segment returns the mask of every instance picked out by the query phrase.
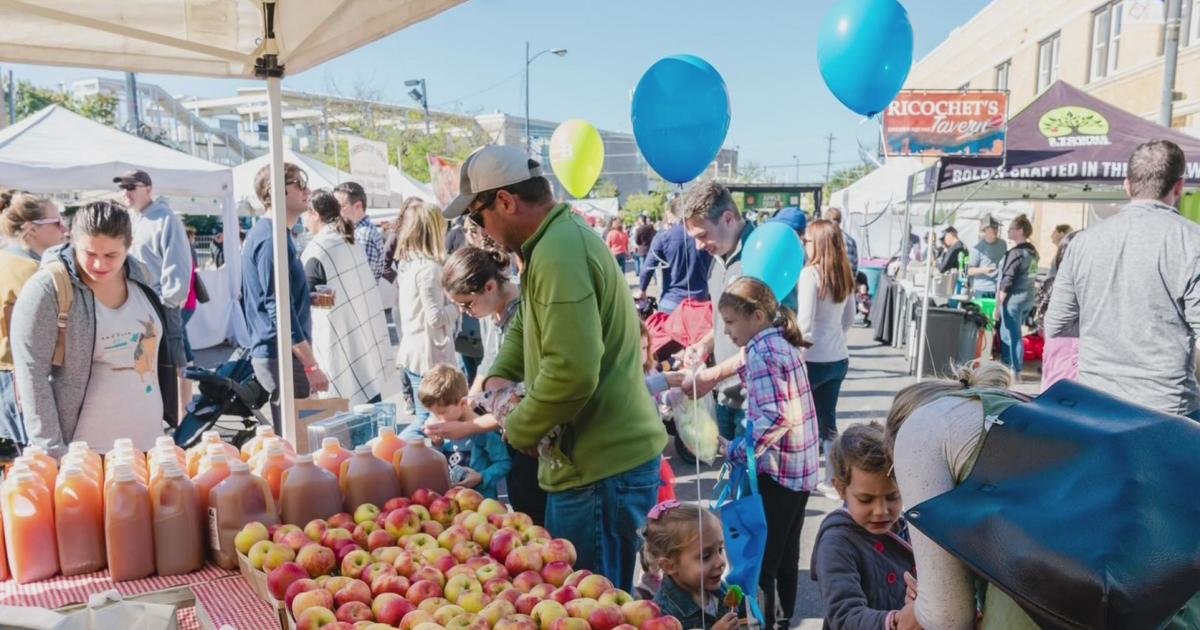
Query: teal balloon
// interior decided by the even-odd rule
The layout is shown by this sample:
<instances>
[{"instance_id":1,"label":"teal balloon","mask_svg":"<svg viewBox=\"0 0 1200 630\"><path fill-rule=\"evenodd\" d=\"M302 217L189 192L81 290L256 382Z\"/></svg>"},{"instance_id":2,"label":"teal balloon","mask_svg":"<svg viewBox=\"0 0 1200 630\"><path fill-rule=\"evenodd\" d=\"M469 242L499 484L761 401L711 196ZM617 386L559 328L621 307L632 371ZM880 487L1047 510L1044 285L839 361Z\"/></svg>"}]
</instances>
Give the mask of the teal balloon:
<instances>
[{"instance_id":1,"label":"teal balloon","mask_svg":"<svg viewBox=\"0 0 1200 630\"><path fill-rule=\"evenodd\" d=\"M742 252L742 274L762 281L771 289L777 300L781 301L796 288L799 276L805 260L804 250L800 240L795 231L782 222L767 222L754 230L747 239Z\"/></svg>"},{"instance_id":2,"label":"teal balloon","mask_svg":"<svg viewBox=\"0 0 1200 630\"><path fill-rule=\"evenodd\" d=\"M723 77L707 62L692 55L676 55L661 59L651 66L638 82L633 96L631 116L636 143L647 162L664 180L680 184L693 180L709 166L717 155L726 137L731 118L729 96Z\"/></svg>"},{"instance_id":3,"label":"teal balloon","mask_svg":"<svg viewBox=\"0 0 1200 630\"><path fill-rule=\"evenodd\" d=\"M838 100L851 110L868 117L880 113L891 103L902 88L912 66L913 48L913 30L906 11L896 0L840 0L825 17L817 41L819 68L825 83Z\"/></svg>"}]
</instances>

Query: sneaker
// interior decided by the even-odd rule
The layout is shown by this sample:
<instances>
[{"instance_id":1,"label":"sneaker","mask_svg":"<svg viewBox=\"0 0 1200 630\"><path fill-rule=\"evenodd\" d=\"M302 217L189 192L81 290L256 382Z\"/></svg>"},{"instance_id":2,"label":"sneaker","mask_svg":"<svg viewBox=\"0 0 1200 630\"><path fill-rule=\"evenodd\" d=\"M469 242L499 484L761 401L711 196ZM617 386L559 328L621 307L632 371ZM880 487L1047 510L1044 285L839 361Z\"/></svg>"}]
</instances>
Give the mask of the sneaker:
<instances>
[{"instance_id":1,"label":"sneaker","mask_svg":"<svg viewBox=\"0 0 1200 630\"><path fill-rule=\"evenodd\" d=\"M831 500L841 501L841 498L834 487L829 482L822 482L818 484L816 492Z\"/></svg>"}]
</instances>

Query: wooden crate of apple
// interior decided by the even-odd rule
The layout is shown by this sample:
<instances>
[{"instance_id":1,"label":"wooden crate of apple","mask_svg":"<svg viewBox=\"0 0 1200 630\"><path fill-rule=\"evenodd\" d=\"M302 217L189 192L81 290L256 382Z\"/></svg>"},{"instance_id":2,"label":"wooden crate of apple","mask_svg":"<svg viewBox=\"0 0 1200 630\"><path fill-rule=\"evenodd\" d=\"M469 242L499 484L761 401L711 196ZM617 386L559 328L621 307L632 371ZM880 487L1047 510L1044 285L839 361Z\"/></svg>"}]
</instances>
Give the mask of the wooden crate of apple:
<instances>
[{"instance_id":1,"label":"wooden crate of apple","mask_svg":"<svg viewBox=\"0 0 1200 630\"><path fill-rule=\"evenodd\" d=\"M265 586L264 600L287 608L296 629L400 630L684 630L674 617L664 616L653 602L634 599L602 576L572 569L577 555L570 541L553 538L545 528L534 525L532 519L470 489L454 488L443 497L430 490L419 490L410 498L393 498L381 508L364 503L352 514L342 513L304 525L286 524L270 528L250 522L234 541L253 571L262 571L250 580Z\"/></svg>"}]
</instances>

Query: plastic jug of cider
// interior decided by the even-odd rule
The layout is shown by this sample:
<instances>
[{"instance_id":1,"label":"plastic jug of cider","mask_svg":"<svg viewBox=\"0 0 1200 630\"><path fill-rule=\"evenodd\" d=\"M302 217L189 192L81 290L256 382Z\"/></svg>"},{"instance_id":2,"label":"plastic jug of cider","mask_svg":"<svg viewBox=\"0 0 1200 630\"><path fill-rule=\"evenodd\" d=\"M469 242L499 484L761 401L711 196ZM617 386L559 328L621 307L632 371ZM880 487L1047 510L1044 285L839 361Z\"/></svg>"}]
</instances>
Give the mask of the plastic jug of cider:
<instances>
[{"instance_id":1,"label":"plastic jug of cider","mask_svg":"<svg viewBox=\"0 0 1200 630\"><path fill-rule=\"evenodd\" d=\"M230 473L230 463L223 451L214 454L211 458L211 466L203 473L196 476L192 480L196 488L200 503L202 518L206 520L209 506L209 498L211 490L228 477ZM240 462L240 458L236 460Z\"/></svg>"},{"instance_id":2,"label":"plastic jug of cider","mask_svg":"<svg viewBox=\"0 0 1200 630\"><path fill-rule=\"evenodd\" d=\"M122 581L140 579L153 574L155 570L155 558L152 513L148 488L140 482L130 465L117 465L114 471L114 480L105 497L105 529L107 550L107 561L111 578L115 581Z\"/></svg>"},{"instance_id":3,"label":"plastic jug of cider","mask_svg":"<svg viewBox=\"0 0 1200 630\"><path fill-rule=\"evenodd\" d=\"M280 523L269 486L266 481L250 473L249 466L240 460L229 463L229 476L210 491L208 507L209 541L215 562L223 568L232 569L237 567L237 550L234 543L235 536L249 522L258 521L268 526Z\"/></svg>"},{"instance_id":4,"label":"plastic jug of cider","mask_svg":"<svg viewBox=\"0 0 1200 630\"><path fill-rule=\"evenodd\" d=\"M58 466L56 460L47 454L44 448L40 446L33 445L23 448L22 455L32 458L32 467L46 482L49 489L53 490L58 471Z\"/></svg>"},{"instance_id":5,"label":"plastic jug of cider","mask_svg":"<svg viewBox=\"0 0 1200 630\"><path fill-rule=\"evenodd\" d=\"M78 459L70 459L62 471L55 492L55 517L59 562L63 576L77 575L102 570L106 565L106 551L102 487L97 481L89 477Z\"/></svg>"},{"instance_id":6,"label":"plastic jug of cider","mask_svg":"<svg viewBox=\"0 0 1200 630\"><path fill-rule=\"evenodd\" d=\"M278 502L280 494L281 484L283 473L295 465L295 457L284 448L281 440L274 439L259 453L254 458L255 464L252 469L252 473L267 481L272 493L273 499Z\"/></svg>"},{"instance_id":7,"label":"plastic jug of cider","mask_svg":"<svg viewBox=\"0 0 1200 630\"><path fill-rule=\"evenodd\" d=\"M68 448L68 452L63 458L63 462L73 458L77 459L81 462L84 469L88 475L99 483L103 484L104 472L104 467L102 458L99 454L89 449L86 442L73 442ZM64 465L60 465L60 470Z\"/></svg>"},{"instance_id":8,"label":"plastic jug of cider","mask_svg":"<svg viewBox=\"0 0 1200 630\"><path fill-rule=\"evenodd\" d=\"M156 574L163 576L183 574L198 570L204 565L204 534L199 499L195 485L185 474L179 465L168 464L162 467L162 477L150 492L153 521Z\"/></svg>"},{"instance_id":9,"label":"plastic jug of cider","mask_svg":"<svg viewBox=\"0 0 1200 630\"><path fill-rule=\"evenodd\" d=\"M450 488L449 470L447 459L442 453L428 446L424 440L409 440L403 449L395 453L394 460L395 472L400 481L402 496L411 496L414 491L421 488L427 488L443 494Z\"/></svg>"},{"instance_id":10,"label":"plastic jug of cider","mask_svg":"<svg viewBox=\"0 0 1200 630\"><path fill-rule=\"evenodd\" d=\"M145 453L135 447L132 439L128 438L119 438L113 441L112 451L128 450L135 454L140 459L144 461L145 457Z\"/></svg>"},{"instance_id":11,"label":"plastic jug of cider","mask_svg":"<svg viewBox=\"0 0 1200 630\"><path fill-rule=\"evenodd\" d=\"M384 427L379 429L379 436L371 441L372 450L374 455L380 459L390 464L393 462L395 452L403 448L406 444L395 433L394 429L390 427Z\"/></svg>"},{"instance_id":12,"label":"plastic jug of cider","mask_svg":"<svg viewBox=\"0 0 1200 630\"><path fill-rule=\"evenodd\" d=\"M337 437L327 437L322 440L321 449L315 453L315 463L336 476L340 476L342 462L351 457L353 453L341 446Z\"/></svg>"},{"instance_id":13,"label":"plastic jug of cider","mask_svg":"<svg viewBox=\"0 0 1200 630\"><path fill-rule=\"evenodd\" d=\"M272 426L266 425L259 425L255 431L255 436L245 443L241 448L241 460L247 461L265 446L264 442L268 438L277 436Z\"/></svg>"},{"instance_id":14,"label":"plastic jug of cider","mask_svg":"<svg viewBox=\"0 0 1200 630\"><path fill-rule=\"evenodd\" d=\"M150 464L155 452L169 450L178 463L182 466L186 466L186 453L183 449L176 445L173 439L167 435L156 438L154 451L147 453L147 463Z\"/></svg>"},{"instance_id":15,"label":"plastic jug of cider","mask_svg":"<svg viewBox=\"0 0 1200 630\"><path fill-rule=\"evenodd\" d=\"M264 439L260 449L246 461L250 466L252 471L261 466L263 461L267 456L269 451L273 449L281 450L289 456L293 462L296 460L296 453L294 448L288 441L276 436L272 436Z\"/></svg>"},{"instance_id":16,"label":"plastic jug of cider","mask_svg":"<svg viewBox=\"0 0 1200 630\"><path fill-rule=\"evenodd\" d=\"M106 476L111 476L116 465L123 462L130 466L133 471L145 485L148 481L148 469L146 463L144 454L134 450L132 447L126 445L115 449L109 452L105 458L106 472Z\"/></svg>"},{"instance_id":17,"label":"plastic jug of cider","mask_svg":"<svg viewBox=\"0 0 1200 630\"><path fill-rule=\"evenodd\" d=\"M241 459L240 451L235 447L223 441L217 431L207 431L202 433L201 442L187 452L187 465L188 475L193 478L199 473L198 469L202 458L209 453L208 446L217 445L225 450L227 461L231 462L235 459Z\"/></svg>"},{"instance_id":18,"label":"plastic jug of cider","mask_svg":"<svg viewBox=\"0 0 1200 630\"><path fill-rule=\"evenodd\" d=\"M342 490L344 511L353 513L360 504L369 503L381 508L389 499L401 496L400 487L394 468L373 455L370 445L363 444L356 448L353 455L342 463L339 481Z\"/></svg>"},{"instance_id":19,"label":"plastic jug of cider","mask_svg":"<svg viewBox=\"0 0 1200 630\"><path fill-rule=\"evenodd\" d=\"M53 495L40 475L27 465L14 467L9 477L0 488L0 513L3 519L5 544L12 578L22 584L53 577L59 570L53 511Z\"/></svg>"},{"instance_id":20,"label":"plastic jug of cider","mask_svg":"<svg viewBox=\"0 0 1200 630\"><path fill-rule=\"evenodd\" d=\"M294 466L283 472L279 501L283 522L302 526L314 519L324 519L343 510L343 498L337 477L323 468L316 465L316 453L305 456L301 456Z\"/></svg>"}]
</instances>

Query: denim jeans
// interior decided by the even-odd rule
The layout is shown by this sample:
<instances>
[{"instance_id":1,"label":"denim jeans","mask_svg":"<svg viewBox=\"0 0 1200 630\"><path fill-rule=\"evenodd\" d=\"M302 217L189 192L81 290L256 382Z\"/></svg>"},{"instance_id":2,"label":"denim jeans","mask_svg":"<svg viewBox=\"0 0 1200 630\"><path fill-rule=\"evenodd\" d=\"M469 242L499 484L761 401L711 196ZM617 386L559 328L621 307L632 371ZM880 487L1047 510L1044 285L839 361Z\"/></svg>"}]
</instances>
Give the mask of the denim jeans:
<instances>
[{"instance_id":1,"label":"denim jeans","mask_svg":"<svg viewBox=\"0 0 1200 630\"><path fill-rule=\"evenodd\" d=\"M819 436L821 440L834 440L837 435L837 424L836 409L841 387L848 371L848 358L839 361L829 362L806 362L806 369L819 426Z\"/></svg>"},{"instance_id":2,"label":"denim jeans","mask_svg":"<svg viewBox=\"0 0 1200 630\"><path fill-rule=\"evenodd\" d=\"M189 366L194 362L195 358L194 352L191 346L187 331L187 325L190 320L195 314L195 309L191 310L181 310L181 318L183 326L181 332L183 343L185 357Z\"/></svg>"},{"instance_id":3,"label":"denim jeans","mask_svg":"<svg viewBox=\"0 0 1200 630\"><path fill-rule=\"evenodd\" d=\"M1021 373L1023 366L1023 348L1022 325L1026 317L1033 308L1035 303L1032 294L1016 294L1008 297L1003 307L1003 313L1001 319L1001 359L1003 363L1011 368L1017 376Z\"/></svg>"},{"instance_id":4,"label":"denim jeans","mask_svg":"<svg viewBox=\"0 0 1200 630\"><path fill-rule=\"evenodd\" d=\"M744 432L743 426L745 419L746 413L744 409L734 408L721 404L716 404L716 420L720 436L727 440L731 440Z\"/></svg>"},{"instance_id":5,"label":"denim jeans","mask_svg":"<svg viewBox=\"0 0 1200 630\"><path fill-rule=\"evenodd\" d=\"M28 441L23 422L17 403L14 372L3 369L0 373L0 437L6 438L20 445L26 445Z\"/></svg>"},{"instance_id":6,"label":"denim jeans","mask_svg":"<svg viewBox=\"0 0 1200 630\"><path fill-rule=\"evenodd\" d=\"M626 271L626 254L614 254L618 267L623 276Z\"/></svg>"},{"instance_id":7,"label":"denim jeans","mask_svg":"<svg viewBox=\"0 0 1200 630\"><path fill-rule=\"evenodd\" d=\"M474 383L481 360L480 358L459 354L459 358L460 368L466 377L468 385Z\"/></svg>"},{"instance_id":8,"label":"denim jeans","mask_svg":"<svg viewBox=\"0 0 1200 630\"><path fill-rule=\"evenodd\" d=\"M270 407L274 429L276 433L282 435L282 417L279 400L279 386L280 382L278 360L273 358L251 358L251 364L256 378L265 391L270 392ZM295 399L304 399L310 396L310 385L304 369L299 360L293 357L292 366L292 377Z\"/></svg>"},{"instance_id":9,"label":"denim jeans","mask_svg":"<svg viewBox=\"0 0 1200 630\"><path fill-rule=\"evenodd\" d=\"M645 526L648 512L656 504L660 477L660 457L656 456L650 461L587 486L565 491L548 493L546 508L546 528L570 540L577 550L576 569L584 569L607 576L620 590L631 591L635 563L642 541L638 531Z\"/></svg>"},{"instance_id":10,"label":"denim jeans","mask_svg":"<svg viewBox=\"0 0 1200 630\"><path fill-rule=\"evenodd\" d=\"M418 394L422 380L422 376L406 369L404 371L406 379L411 386L414 393L414 397L413 402L415 414L415 420L406 426L399 436L402 440L420 440L426 437L423 431L423 427L430 415L429 410L424 407L420 402Z\"/></svg>"}]
</instances>

